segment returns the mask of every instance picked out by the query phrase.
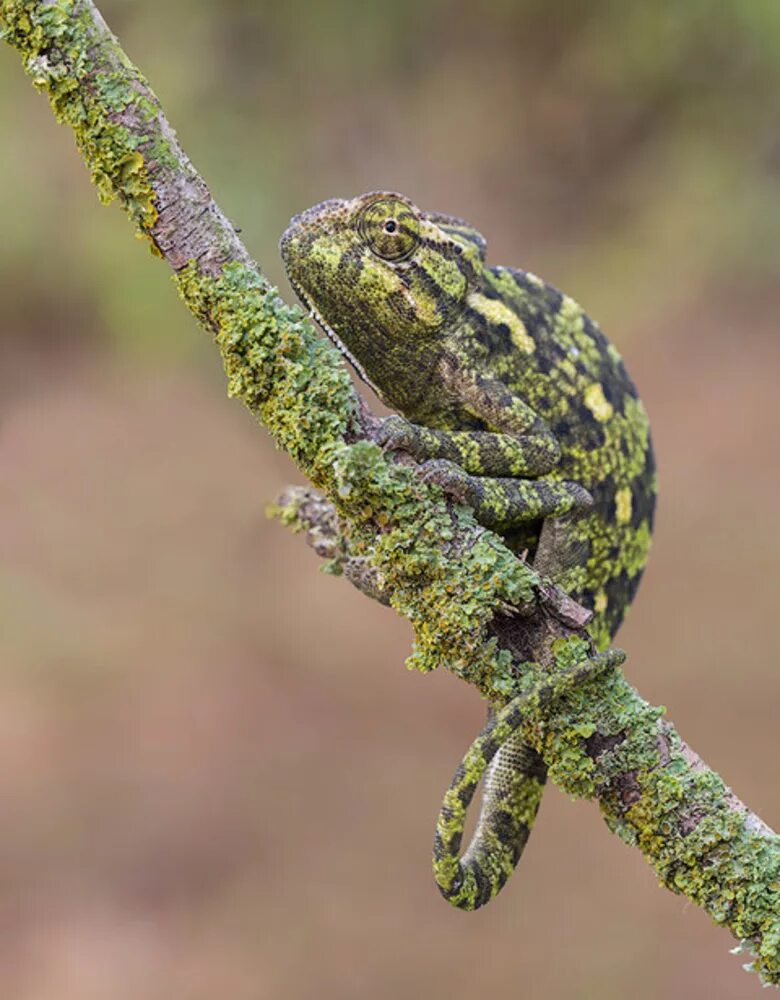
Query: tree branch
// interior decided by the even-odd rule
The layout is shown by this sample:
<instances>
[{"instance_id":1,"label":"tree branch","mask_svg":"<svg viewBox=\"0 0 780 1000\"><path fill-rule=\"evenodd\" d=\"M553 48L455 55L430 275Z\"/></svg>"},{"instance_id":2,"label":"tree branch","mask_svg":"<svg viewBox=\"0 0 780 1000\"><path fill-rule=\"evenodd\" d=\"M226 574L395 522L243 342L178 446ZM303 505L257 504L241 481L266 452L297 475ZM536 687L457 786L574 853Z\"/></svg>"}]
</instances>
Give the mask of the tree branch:
<instances>
[{"instance_id":1,"label":"tree branch","mask_svg":"<svg viewBox=\"0 0 780 1000\"><path fill-rule=\"evenodd\" d=\"M496 702L520 692L534 671L562 669L588 656L583 610L542 580L495 536L476 524L469 510L446 501L437 487L422 484L413 463L386 456L373 442L374 421L357 398L337 353L318 337L299 309L288 307L261 274L181 148L148 84L122 51L91 0L0 0L0 32L19 53L36 87L48 95L57 119L71 127L103 202L118 199L140 233L173 270L182 298L204 327L214 334L227 373L230 395L239 397L328 500L307 493L288 496L281 509L285 520L306 532L317 550L367 594L390 604L413 623L416 642L410 664L424 671L445 665ZM768 983L780 984L780 839L738 800L662 718L663 711L646 703L617 671L588 683L529 722L523 736L543 754L553 780L568 794L598 800L609 829L640 850L665 886L698 904L755 954L754 967Z\"/></svg>"}]
</instances>

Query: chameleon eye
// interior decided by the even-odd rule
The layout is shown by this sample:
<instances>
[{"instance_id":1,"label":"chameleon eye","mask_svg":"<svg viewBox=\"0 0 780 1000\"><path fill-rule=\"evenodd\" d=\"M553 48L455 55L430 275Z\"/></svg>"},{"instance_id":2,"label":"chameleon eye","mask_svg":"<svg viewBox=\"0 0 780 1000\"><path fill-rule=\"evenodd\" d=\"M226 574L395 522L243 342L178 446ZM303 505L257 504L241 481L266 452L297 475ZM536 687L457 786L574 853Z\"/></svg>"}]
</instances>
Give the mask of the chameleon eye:
<instances>
[{"instance_id":1,"label":"chameleon eye","mask_svg":"<svg viewBox=\"0 0 780 1000\"><path fill-rule=\"evenodd\" d=\"M358 224L359 232L374 254L387 261L396 262L408 259L420 243L419 226L419 218L409 204L396 198L387 197L375 200L363 209Z\"/></svg>"}]
</instances>

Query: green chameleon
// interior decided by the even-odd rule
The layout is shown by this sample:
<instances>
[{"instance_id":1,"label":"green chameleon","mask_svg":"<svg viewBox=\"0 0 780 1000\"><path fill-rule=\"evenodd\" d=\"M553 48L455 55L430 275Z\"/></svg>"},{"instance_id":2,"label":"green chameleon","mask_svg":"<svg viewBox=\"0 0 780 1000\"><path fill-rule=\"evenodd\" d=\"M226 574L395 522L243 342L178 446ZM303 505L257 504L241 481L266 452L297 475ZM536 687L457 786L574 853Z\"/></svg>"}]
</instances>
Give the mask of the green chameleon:
<instances>
[{"instance_id":1,"label":"green chameleon","mask_svg":"<svg viewBox=\"0 0 780 1000\"><path fill-rule=\"evenodd\" d=\"M497 894L517 864L534 822L546 778L545 763L517 732L532 703L544 704L587 675L616 666L625 658L618 650L606 650L635 594L649 551L656 492L655 468L646 413L616 349L574 301L529 272L485 265L486 239L466 221L422 211L401 194L375 191L352 200L328 200L293 218L280 243L290 283L311 314L380 398L398 413L384 420L379 443L389 449L404 450L423 463L424 476L473 509L478 522L502 534L514 551L534 556L534 566L594 613L588 629L598 653L565 677L489 710L488 721L458 769L442 805L434 846L434 875L443 896L462 909L476 909ZM485 776L482 809L471 843L459 858L466 812L481 774Z\"/></svg>"}]
</instances>

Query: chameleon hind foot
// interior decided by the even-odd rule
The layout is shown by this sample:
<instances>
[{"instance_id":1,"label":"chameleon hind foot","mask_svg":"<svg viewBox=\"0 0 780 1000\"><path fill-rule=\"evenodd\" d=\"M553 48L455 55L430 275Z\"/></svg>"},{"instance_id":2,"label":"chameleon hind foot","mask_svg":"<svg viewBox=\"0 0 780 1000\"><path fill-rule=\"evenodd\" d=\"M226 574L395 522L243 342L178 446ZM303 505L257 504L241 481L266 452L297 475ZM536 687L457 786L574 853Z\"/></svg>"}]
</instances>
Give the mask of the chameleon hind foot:
<instances>
[{"instance_id":1,"label":"chameleon hind foot","mask_svg":"<svg viewBox=\"0 0 780 1000\"><path fill-rule=\"evenodd\" d=\"M497 895L518 863L535 818L543 790L546 771L539 755L537 764L527 753L535 754L523 743L518 731L532 711L537 711L584 681L622 664L626 658L624 651L612 648L580 663L567 672L539 682L532 690L517 697L492 715L463 758L444 797L436 827L433 865L434 877L441 894L455 907L470 911L479 908ZM473 837L463 856L459 855L468 809L483 774L485 778L482 811Z\"/></svg>"}]
</instances>

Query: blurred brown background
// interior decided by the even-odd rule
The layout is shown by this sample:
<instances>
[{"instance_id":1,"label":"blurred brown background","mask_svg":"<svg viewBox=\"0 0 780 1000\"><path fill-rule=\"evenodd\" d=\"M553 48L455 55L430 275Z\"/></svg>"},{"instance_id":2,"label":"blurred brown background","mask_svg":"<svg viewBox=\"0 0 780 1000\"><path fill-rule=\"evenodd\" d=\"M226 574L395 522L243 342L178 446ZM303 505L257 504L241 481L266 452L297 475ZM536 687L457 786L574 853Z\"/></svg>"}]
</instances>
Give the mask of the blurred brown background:
<instances>
[{"instance_id":1,"label":"blurred brown background","mask_svg":"<svg viewBox=\"0 0 780 1000\"><path fill-rule=\"evenodd\" d=\"M166 269L135 243L120 212L101 210L70 138L23 76L15 52L0 49L0 302L0 816L0 960L3 997L25 1000L276 998L561 998L754 997L761 987L728 952L733 942L698 910L659 888L639 855L608 834L595 808L549 791L523 865L500 898L475 916L455 912L440 900L430 878L430 844L440 796L484 713L474 692L444 673L423 678L403 671L411 635L405 622L320 572L305 544L264 518L262 505L298 474L238 405L227 400L216 351L178 302ZM581 300L623 350L653 418L662 486L655 550L621 641L630 650L629 675L648 698L664 704L686 738L771 825L780 826L777 632L780 253L780 7L775 0L620 2L303 2L101 0L103 13L157 90L183 142L266 271L287 293L275 244L290 215L324 197L386 187L403 190L423 206L468 217L488 235L492 262L531 267Z\"/></svg>"}]
</instances>

